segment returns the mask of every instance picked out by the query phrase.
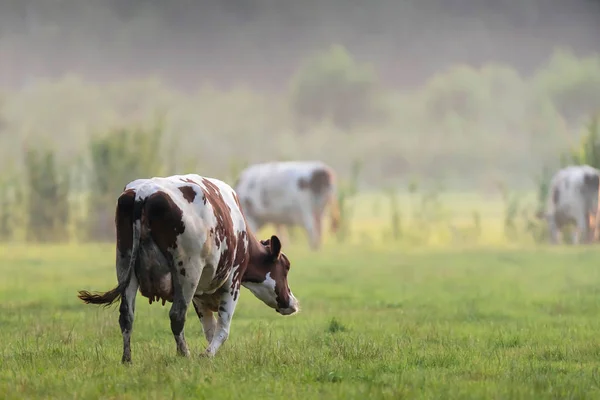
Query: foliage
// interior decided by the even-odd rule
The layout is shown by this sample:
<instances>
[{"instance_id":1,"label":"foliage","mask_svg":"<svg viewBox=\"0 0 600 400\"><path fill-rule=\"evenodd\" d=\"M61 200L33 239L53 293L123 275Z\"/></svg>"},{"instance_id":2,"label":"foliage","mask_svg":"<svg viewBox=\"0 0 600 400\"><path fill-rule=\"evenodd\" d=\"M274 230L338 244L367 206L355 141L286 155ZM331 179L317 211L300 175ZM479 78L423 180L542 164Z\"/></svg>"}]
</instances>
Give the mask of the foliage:
<instances>
[{"instance_id":1,"label":"foliage","mask_svg":"<svg viewBox=\"0 0 600 400\"><path fill-rule=\"evenodd\" d=\"M116 200L126 184L135 179L142 177L160 176L165 172L161 149L163 129L160 121L149 128L141 126L123 127L112 130L104 134L96 136L90 143L91 179L90 183L92 188L89 202L90 217L88 233L92 239L112 239L114 232L114 209Z\"/></svg>"},{"instance_id":2,"label":"foliage","mask_svg":"<svg viewBox=\"0 0 600 400\"><path fill-rule=\"evenodd\" d=\"M260 93L242 85L224 91L208 84L201 91L188 93L180 92L155 78L116 82L110 85L95 84L73 75L56 80L38 82L25 91L7 92L3 98L2 111L5 127L0 136L0 168L22 168L22 157L9 157L25 138L34 141L61 141L56 157L80 155L88 148L94 132L104 132L119 126L148 123L157 111L164 111L164 156L169 170L180 171L189 167L204 174L225 179L232 159L251 163L273 159L322 159L349 178L351 160L358 158L369 160L364 166L361 177L379 186L401 185L408 172L423 180L443 179L473 189L489 181L489 174L497 174L510 185L530 186L529 177L542 164L551 164L578 133L578 126L565 123L564 118L537 80L523 77L507 65L491 64L480 67L456 66L434 76L424 85L405 92L381 88L374 71L356 60L342 47L334 47L307 60L290 82L290 92L286 95ZM297 115L293 101L299 93L309 96L308 85L300 85L314 78L313 72L322 77L332 69L337 75L319 90L346 83L353 87L355 82L371 82L364 104L373 112L370 122L358 121L350 128L340 128L331 117L304 120L306 129L301 136L296 128ZM342 101L334 100L333 92L307 104L325 110L319 102L328 100L342 107L358 99L352 96ZM316 72L305 67L314 65L322 69ZM352 118L361 114L351 111Z\"/></svg>"},{"instance_id":3,"label":"foliage","mask_svg":"<svg viewBox=\"0 0 600 400\"><path fill-rule=\"evenodd\" d=\"M390 213L391 231L391 235L394 241L400 240L402 236L402 215L400 210L400 206L398 200L398 194L396 189L390 186L385 192L389 200L390 204Z\"/></svg>"},{"instance_id":4,"label":"foliage","mask_svg":"<svg viewBox=\"0 0 600 400\"><path fill-rule=\"evenodd\" d=\"M19 231L23 226L23 215L25 211L23 205L24 200L23 185L16 175L6 175L0 181L0 241L9 241L17 238Z\"/></svg>"},{"instance_id":5,"label":"foliage","mask_svg":"<svg viewBox=\"0 0 600 400\"><path fill-rule=\"evenodd\" d=\"M600 108L600 56L598 55L580 58L565 50L559 48L548 62L547 66L538 72L533 83L537 91L541 97L550 99L562 115L568 120L576 122L594 112Z\"/></svg>"},{"instance_id":6,"label":"foliage","mask_svg":"<svg viewBox=\"0 0 600 400\"><path fill-rule=\"evenodd\" d=\"M598 113L592 117L588 123L584 133L581 138L579 145L574 147L562 155L561 160L562 166L573 165L582 165L586 164L600 169L600 113Z\"/></svg>"},{"instance_id":7,"label":"foliage","mask_svg":"<svg viewBox=\"0 0 600 400\"><path fill-rule=\"evenodd\" d=\"M54 151L50 149L40 150L28 148L25 155L25 159L27 175L27 213L28 217L27 230L27 237L28 241L45 242L53 241L55 242L68 241L69 205L69 178L67 173L57 164Z\"/></svg>"},{"instance_id":8,"label":"foliage","mask_svg":"<svg viewBox=\"0 0 600 400\"><path fill-rule=\"evenodd\" d=\"M349 181L342 181L338 186L337 197L338 195L339 219L339 224L337 232L337 236L338 242L344 242L350 234L350 225L352 210L351 202L358 192L358 183L362 165L361 160L354 160Z\"/></svg>"},{"instance_id":9,"label":"foliage","mask_svg":"<svg viewBox=\"0 0 600 400\"><path fill-rule=\"evenodd\" d=\"M290 96L291 108L299 120L313 123L325 119L329 119L341 128L348 129L372 120L376 114L376 106L378 91L378 82L374 71L371 66L358 63L344 47L337 45L332 47L327 51L319 52L309 59L301 66L292 79Z\"/></svg>"},{"instance_id":10,"label":"foliage","mask_svg":"<svg viewBox=\"0 0 600 400\"><path fill-rule=\"evenodd\" d=\"M292 80L288 99L276 94L263 94L241 86L223 91L207 84L200 92L183 94L154 78L99 86L72 75L59 80L40 82L23 91L3 95L1 113L4 125L0 131L0 167L7 177L20 175L26 167L26 155L18 150L23 142L62 144L53 148L55 160L65 160L60 167L69 168L69 176L58 180L70 181L67 230L81 240L113 238L114 202L125 184L135 178L168 173L196 172L235 184L235 176L244 165L276 159L320 159L333 166L341 180L339 197L344 221L337 238L342 242L353 235L358 190L389 188L387 203L391 209L385 229L400 243L428 244L454 237L472 243L485 234L479 212L471 208L461 222L453 221L452 209L441 202L442 189L426 187L440 180L457 190L476 191L489 190L490 182L501 179L510 193L531 189L530 177L542 165L556 167L563 152L563 162L600 165L597 120L591 122L583 136L557 105L554 86L560 70L566 81L593 83L595 58L577 58L558 55L532 78L525 78L506 65L488 64L481 67L455 66L434 76L428 83L409 92L383 91L373 70L354 59L343 47L335 46L308 59ZM541 208L508 195L504 209L507 240L518 241L526 231L536 238L543 236L544 224L531 217ZM29 193L29 186L8 184L0 197L4 209L0 214L0 237L19 236L8 227L24 224L28 201L14 200ZM293 126L300 104L329 112L308 122L309 130L300 135ZM382 107L390 118L374 119L353 111L339 98L348 88L364 95L348 97L370 113ZM401 189L411 176L417 182L408 211L403 206ZM345 128L336 123L331 112L361 117ZM580 135L582 140L576 150L564 151ZM159 123L150 122L158 110L166 112ZM324 95L309 91L313 84L329 93ZM356 160L364 160L357 175Z\"/></svg>"}]
</instances>

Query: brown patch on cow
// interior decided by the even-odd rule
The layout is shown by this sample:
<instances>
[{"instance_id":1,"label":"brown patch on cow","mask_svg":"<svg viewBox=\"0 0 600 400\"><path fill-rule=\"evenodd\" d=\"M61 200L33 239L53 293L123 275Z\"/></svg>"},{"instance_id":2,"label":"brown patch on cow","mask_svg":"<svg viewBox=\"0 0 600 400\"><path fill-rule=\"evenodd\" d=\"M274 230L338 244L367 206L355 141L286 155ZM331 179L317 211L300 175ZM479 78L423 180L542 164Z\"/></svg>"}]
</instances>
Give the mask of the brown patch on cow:
<instances>
[{"instance_id":1,"label":"brown patch on cow","mask_svg":"<svg viewBox=\"0 0 600 400\"><path fill-rule=\"evenodd\" d=\"M240 210L241 212L242 210L241 204L237 195L234 191L233 193L233 197L235 202L237 206Z\"/></svg>"},{"instance_id":2,"label":"brown patch on cow","mask_svg":"<svg viewBox=\"0 0 600 400\"><path fill-rule=\"evenodd\" d=\"M125 257L128 251L132 249L133 241L133 210L135 202L135 191L132 189L128 189L122 193L118 199L115 215L116 235L117 248L122 258Z\"/></svg>"},{"instance_id":3,"label":"brown patch on cow","mask_svg":"<svg viewBox=\"0 0 600 400\"><path fill-rule=\"evenodd\" d=\"M302 190L309 190L316 194L322 193L324 189L328 188L331 185L332 179L330 172L324 169L316 169L311 175L308 179L304 178L300 178L297 183L299 188Z\"/></svg>"},{"instance_id":4,"label":"brown patch on cow","mask_svg":"<svg viewBox=\"0 0 600 400\"><path fill-rule=\"evenodd\" d=\"M179 261L178 264L178 266L182 266L183 265L183 261Z\"/></svg>"},{"instance_id":5,"label":"brown patch on cow","mask_svg":"<svg viewBox=\"0 0 600 400\"><path fill-rule=\"evenodd\" d=\"M554 204L558 204L560 197L560 192L559 188L555 187L553 190L552 195L552 199Z\"/></svg>"},{"instance_id":6,"label":"brown patch on cow","mask_svg":"<svg viewBox=\"0 0 600 400\"><path fill-rule=\"evenodd\" d=\"M181 192L184 198L185 199L190 203L192 203L196 197L196 193L193 187L189 186L183 186L178 188Z\"/></svg>"},{"instance_id":7,"label":"brown patch on cow","mask_svg":"<svg viewBox=\"0 0 600 400\"><path fill-rule=\"evenodd\" d=\"M141 294L149 299L150 304L154 301L163 300L163 305L166 301L173 302L173 285L171 273L167 271L162 271L160 266L173 265L174 260L170 250L177 248L177 239L186 229L182 218L183 212L174 202L169 195L162 191L156 191L145 200L141 216L142 228L142 243L147 252L154 248L156 253L147 254L145 264L150 273L140 277L139 281Z\"/></svg>"},{"instance_id":8,"label":"brown patch on cow","mask_svg":"<svg viewBox=\"0 0 600 400\"><path fill-rule=\"evenodd\" d=\"M600 178L598 175L594 174L586 174L584 177L584 185L588 190L593 191L598 191L600 184Z\"/></svg>"},{"instance_id":9,"label":"brown patch on cow","mask_svg":"<svg viewBox=\"0 0 600 400\"><path fill-rule=\"evenodd\" d=\"M215 274L214 281L224 281L233 265L237 243L237 238L234 232L233 223L231 215L231 209L225 201L218 187L209 180L204 177L203 181L205 188L205 196L213 208L213 212L217 222L214 231L214 241L220 252L220 257ZM227 249L223 249L221 246L226 240Z\"/></svg>"},{"instance_id":10,"label":"brown patch on cow","mask_svg":"<svg viewBox=\"0 0 600 400\"><path fill-rule=\"evenodd\" d=\"M234 273L232 281L231 294L234 298L234 300L237 300L241 284L242 276L245 271L248 259L247 255L248 251L246 243L247 236L246 231L240 231L237 236L237 243L233 265L238 267Z\"/></svg>"},{"instance_id":11,"label":"brown patch on cow","mask_svg":"<svg viewBox=\"0 0 600 400\"><path fill-rule=\"evenodd\" d=\"M177 237L183 233L185 229L182 217L184 212L176 205L169 195L162 191L158 191L148 197L146 201L144 211L153 239L165 256L170 255L167 249L177 249Z\"/></svg>"},{"instance_id":12,"label":"brown patch on cow","mask_svg":"<svg viewBox=\"0 0 600 400\"><path fill-rule=\"evenodd\" d=\"M181 178L179 179L183 182L192 184L197 186L200 188L201 188L200 184L197 182L189 178ZM203 204L205 204L206 206L207 201L206 196L203 192L203 199L202 197ZM187 200L191 203L194 199L197 193L196 194L195 190L193 194L194 196L191 201L189 200ZM193 188L190 187L190 188L193 192ZM183 194L183 191L180 187L180 189L182 192ZM184 192L184 196L185 198L185 194Z\"/></svg>"},{"instance_id":13,"label":"brown patch on cow","mask_svg":"<svg viewBox=\"0 0 600 400\"><path fill-rule=\"evenodd\" d=\"M185 276L186 275L186 271L185 268L181 268L179 272L182 276Z\"/></svg>"}]
</instances>

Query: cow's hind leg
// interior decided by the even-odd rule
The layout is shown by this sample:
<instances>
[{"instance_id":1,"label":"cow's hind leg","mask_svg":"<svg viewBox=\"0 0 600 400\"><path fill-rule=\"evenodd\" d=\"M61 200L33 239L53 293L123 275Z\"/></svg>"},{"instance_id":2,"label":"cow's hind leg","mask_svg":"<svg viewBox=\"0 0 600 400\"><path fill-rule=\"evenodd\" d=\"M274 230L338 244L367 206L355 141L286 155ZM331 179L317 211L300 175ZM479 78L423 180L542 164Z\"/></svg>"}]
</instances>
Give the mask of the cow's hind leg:
<instances>
[{"instance_id":1,"label":"cow's hind leg","mask_svg":"<svg viewBox=\"0 0 600 400\"><path fill-rule=\"evenodd\" d=\"M190 263L184 263L181 257L174 257L171 270L174 291L173 298L173 304L170 311L171 329L175 339L177 347L177 353L182 356L189 357L189 352L184 334L184 327L188 308L193 298L199 282L199 269Z\"/></svg>"},{"instance_id":2,"label":"cow's hind leg","mask_svg":"<svg viewBox=\"0 0 600 400\"><path fill-rule=\"evenodd\" d=\"M583 213L577 219L576 224L576 228L573 233L573 244L579 244L588 242L590 233L589 232L589 217L587 213Z\"/></svg>"},{"instance_id":3,"label":"cow's hind leg","mask_svg":"<svg viewBox=\"0 0 600 400\"><path fill-rule=\"evenodd\" d=\"M139 286L135 271L130 270L131 258L135 256L132 252L136 251L132 241L134 238L134 224L135 192L132 190L127 190L118 199L115 217L117 241L116 264L117 279L121 285L128 279L130 280L121 295L119 311L119 324L121 329L123 340L123 347L122 362L127 363L131 362L131 350L130 343L134 319L136 294Z\"/></svg>"},{"instance_id":4,"label":"cow's hind leg","mask_svg":"<svg viewBox=\"0 0 600 400\"><path fill-rule=\"evenodd\" d=\"M138 282L134 272L132 272L130 281L121 298L119 322L123 338L123 347L122 362L127 363L131 362L131 352L130 341L134 319L135 305L135 301L138 288Z\"/></svg>"},{"instance_id":5,"label":"cow's hind leg","mask_svg":"<svg viewBox=\"0 0 600 400\"><path fill-rule=\"evenodd\" d=\"M315 237L316 247L317 249L320 248L322 241L322 212L320 211L315 211L313 214L315 230L316 238Z\"/></svg>"}]
</instances>

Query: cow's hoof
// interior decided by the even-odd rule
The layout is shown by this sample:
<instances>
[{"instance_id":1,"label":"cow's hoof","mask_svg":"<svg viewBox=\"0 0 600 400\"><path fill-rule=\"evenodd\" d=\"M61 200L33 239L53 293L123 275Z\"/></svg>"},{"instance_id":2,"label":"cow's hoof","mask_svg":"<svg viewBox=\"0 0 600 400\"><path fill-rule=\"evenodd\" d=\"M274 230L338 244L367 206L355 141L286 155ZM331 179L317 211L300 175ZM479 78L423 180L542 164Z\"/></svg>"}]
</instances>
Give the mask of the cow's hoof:
<instances>
[{"instance_id":1,"label":"cow's hoof","mask_svg":"<svg viewBox=\"0 0 600 400\"><path fill-rule=\"evenodd\" d=\"M200 353L200 357L203 358L207 358L211 359L214 358L214 353L213 353L208 350L203 351L205 352Z\"/></svg>"}]
</instances>

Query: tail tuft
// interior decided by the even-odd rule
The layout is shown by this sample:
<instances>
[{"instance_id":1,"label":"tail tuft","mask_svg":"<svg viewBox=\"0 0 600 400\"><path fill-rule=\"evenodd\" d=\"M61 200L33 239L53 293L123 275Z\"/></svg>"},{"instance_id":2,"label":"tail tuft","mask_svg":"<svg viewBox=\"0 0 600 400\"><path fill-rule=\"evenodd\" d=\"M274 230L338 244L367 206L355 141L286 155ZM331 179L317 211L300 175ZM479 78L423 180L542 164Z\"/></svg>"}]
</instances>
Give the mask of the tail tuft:
<instances>
[{"instance_id":1,"label":"tail tuft","mask_svg":"<svg viewBox=\"0 0 600 400\"><path fill-rule=\"evenodd\" d=\"M91 293L87 291L83 290L78 292L78 298L82 300L84 303L89 304L104 305L105 308L110 306L121 297L122 291L125 288L117 286L117 287L107 292L103 293Z\"/></svg>"}]
</instances>

